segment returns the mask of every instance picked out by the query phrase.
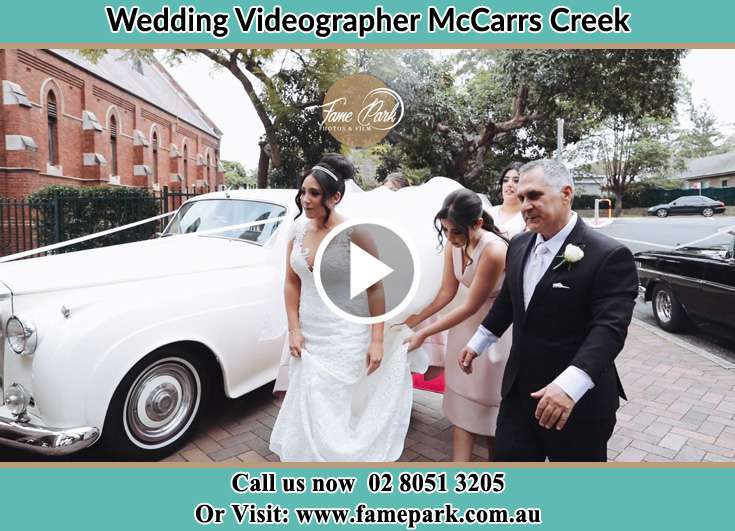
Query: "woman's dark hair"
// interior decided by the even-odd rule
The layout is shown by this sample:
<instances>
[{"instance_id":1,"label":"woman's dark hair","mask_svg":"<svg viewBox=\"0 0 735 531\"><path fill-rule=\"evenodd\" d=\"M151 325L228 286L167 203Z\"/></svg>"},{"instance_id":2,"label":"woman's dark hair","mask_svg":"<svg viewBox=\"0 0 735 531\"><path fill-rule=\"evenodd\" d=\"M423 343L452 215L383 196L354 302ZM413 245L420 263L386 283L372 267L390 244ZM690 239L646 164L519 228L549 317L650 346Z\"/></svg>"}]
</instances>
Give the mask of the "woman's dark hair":
<instances>
[{"instance_id":1,"label":"woman's dark hair","mask_svg":"<svg viewBox=\"0 0 735 531\"><path fill-rule=\"evenodd\" d=\"M298 218L303 212L303 208L301 204L302 193L301 189L305 178L311 175L316 179L322 192L322 205L326 211L323 223L327 223L331 214L331 210L327 205L327 200L339 192L341 200L345 193L345 180L350 179L355 175L355 169L351 162L341 155L336 153L326 153L315 166L304 172L299 184L299 188L295 201L298 209L298 213L294 219ZM336 181L330 173L337 177Z\"/></svg>"},{"instance_id":2,"label":"woman's dark hair","mask_svg":"<svg viewBox=\"0 0 735 531\"><path fill-rule=\"evenodd\" d=\"M467 253L467 248L469 244L469 231L479 217L483 219L482 228L497 235L507 243L510 242L497 227L491 215L483 209L482 202L478 195L473 191L463 188L451 192L445 199L441 208L434 218L434 225L437 232L439 243L439 248L443 248L443 235L440 220L451 220L465 238L465 245L463 251L463 255L470 259L471 264L472 260Z\"/></svg>"},{"instance_id":3,"label":"woman's dark hair","mask_svg":"<svg viewBox=\"0 0 735 531\"><path fill-rule=\"evenodd\" d=\"M520 172L520 168L523 166L523 162L512 162L505 166L502 170L499 175L497 183L498 190L502 190L502 184L506 174L510 171L513 170Z\"/></svg>"}]
</instances>

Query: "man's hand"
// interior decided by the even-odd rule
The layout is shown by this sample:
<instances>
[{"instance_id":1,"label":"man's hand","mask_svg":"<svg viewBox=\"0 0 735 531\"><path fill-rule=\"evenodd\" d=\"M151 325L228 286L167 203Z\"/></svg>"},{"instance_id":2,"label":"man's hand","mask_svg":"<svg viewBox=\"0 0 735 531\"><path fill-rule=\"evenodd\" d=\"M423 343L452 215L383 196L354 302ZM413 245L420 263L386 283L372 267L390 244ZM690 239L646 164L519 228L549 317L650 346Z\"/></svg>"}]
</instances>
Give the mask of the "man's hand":
<instances>
[{"instance_id":1,"label":"man's hand","mask_svg":"<svg viewBox=\"0 0 735 531\"><path fill-rule=\"evenodd\" d=\"M563 429L575 405L574 400L567 395L558 385L552 383L531 394L532 398L540 399L535 412L535 418L539 420L539 425L548 429L556 428L558 431Z\"/></svg>"},{"instance_id":2,"label":"man's hand","mask_svg":"<svg viewBox=\"0 0 735 531\"><path fill-rule=\"evenodd\" d=\"M472 363L478 355L474 350L469 347L465 347L459 354L458 358L458 362L460 367L465 373L470 374L472 373Z\"/></svg>"}]
</instances>

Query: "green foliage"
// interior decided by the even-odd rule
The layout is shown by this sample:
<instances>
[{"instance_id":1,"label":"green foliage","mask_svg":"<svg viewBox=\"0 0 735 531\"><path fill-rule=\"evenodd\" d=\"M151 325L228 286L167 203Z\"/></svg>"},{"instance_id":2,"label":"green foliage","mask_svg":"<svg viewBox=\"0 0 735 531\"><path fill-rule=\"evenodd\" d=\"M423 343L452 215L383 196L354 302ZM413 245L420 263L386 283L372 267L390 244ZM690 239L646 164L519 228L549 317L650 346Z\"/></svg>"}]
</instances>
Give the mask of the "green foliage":
<instances>
[{"instance_id":1,"label":"green foliage","mask_svg":"<svg viewBox=\"0 0 735 531\"><path fill-rule=\"evenodd\" d=\"M565 142L577 142L602 121L615 119L633 126L646 117L666 118L672 115L676 100L676 82L682 50L467 50L438 62L424 50L404 50L391 53L387 62L385 51L380 55L376 72L382 72L384 81L403 96L407 115L388 140L401 152L389 154L392 160L400 160L405 167L430 168L433 174L450 176L479 191L495 189L499 170L512 160L523 161L552 154L556 144L556 118L565 118Z\"/></svg>"},{"instance_id":2,"label":"green foliage","mask_svg":"<svg viewBox=\"0 0 735 531\"><path fill-rule=\"evenodd\" d=\"M254 186L256 182L255 179L255 171L247 169L240 163L236 161L225 161L221 161L224 168L225 180L226 186L236 188Z\"/></svg>"},{"instance_id":3,"label":"green foliage","mask_svg":"<svg viewBox=\"0 0 735 531\"><path fill-rule=\"evenodd\" d=\"M44 245L64 241L124 225L158 215L159 207L158 200L145 190L136 188L107 187L81 188L55 185L43 188L29 195L28 199L37 210L39 217L39 244ZM60 253L137 241L152 238L159 225L153 222L145 224L100 238L87 241L61 250Z\"/></svg>"},{"instance_id":4,"label":"green foliage","mask_svg":"<svg viewBox=\"0 0 735 531\"><path fill-rule=\"evenodd\" d=\"M683 77L679 83L679 101L688 119L688 127L681 128L673 140L674 154L673 167L678 170L684 170L687 159L693 159L715 154L727 152L729 148L717 128L716 119L706 102L699 105L694 104L691 92L691 81Z\"/></svg>"}]
</instances>

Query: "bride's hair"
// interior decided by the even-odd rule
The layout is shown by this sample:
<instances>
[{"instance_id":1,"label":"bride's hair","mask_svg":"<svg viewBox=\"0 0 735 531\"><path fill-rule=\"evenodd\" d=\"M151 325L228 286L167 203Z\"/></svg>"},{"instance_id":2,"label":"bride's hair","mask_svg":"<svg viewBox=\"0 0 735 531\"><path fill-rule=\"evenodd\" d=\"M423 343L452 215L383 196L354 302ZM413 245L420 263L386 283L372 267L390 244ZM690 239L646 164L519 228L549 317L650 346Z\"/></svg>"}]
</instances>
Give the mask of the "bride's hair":
<instances>
[{"instance_id":1,"label":"bride's hair","mask_svg":"<svg viewBox=\"0 0 735 531\"><path fill-rule=\"evenodd\" d=\"M294 219L298 218L303 212L301 203L302 193L301 188L306 177L312 175L318 182L322 192L322 205L326 212L324 219L324 224L328 221L331 214L331 210L327 205L327 200L339 192L341 200L345 193L345 180L350 179L354 176L355 171L354 167L350 161L340 154L336 153L326 153L315 166L309 169L303 174L299 184L299 188L295 201L298 209L298 213Z\"/></svg>"},{"instance_id":2,"label":"bride's hair","mask_svg":"<svg viewBox=\"0 0 735 531\"><path fill-rule=\"evenodd\" d=\"M497 235L507 243L510 242L497 227L491 215L483 209L482 201L476 193L464 188L451 192L445 199L441 208L434 218L434 223L439 243L439 249L443 248L443 234L440 220L451 220L465 238L463 253L472 263L472 259L467 254L467 248L469 244L469 231L479 217L483 219L482 228Z\"/></svg>"}]
</instances>

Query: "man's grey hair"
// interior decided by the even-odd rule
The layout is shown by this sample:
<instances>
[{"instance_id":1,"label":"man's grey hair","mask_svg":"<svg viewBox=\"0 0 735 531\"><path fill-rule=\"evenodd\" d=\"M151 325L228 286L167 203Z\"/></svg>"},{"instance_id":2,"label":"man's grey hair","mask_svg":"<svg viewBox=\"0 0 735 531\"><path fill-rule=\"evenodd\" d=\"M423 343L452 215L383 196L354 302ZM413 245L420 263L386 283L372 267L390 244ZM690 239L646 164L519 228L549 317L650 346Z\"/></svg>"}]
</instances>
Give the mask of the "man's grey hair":
<instances>
[{"instance_id":1,"label":"man's grey hair","mask_svg":"<svg viewBox=\"0 0 735 531\"><path fill-rule=\"evenodd\" d=\"M539 159L541 160L532 161L525 164L519 169L519 174L524 174L539 168L543 171L543 176L546 182L556 190L559 191L565 186L570 185L574 190L574 184L572 176L570 172L564 164L554 159Z\"/></svg>"}]
</instances>

